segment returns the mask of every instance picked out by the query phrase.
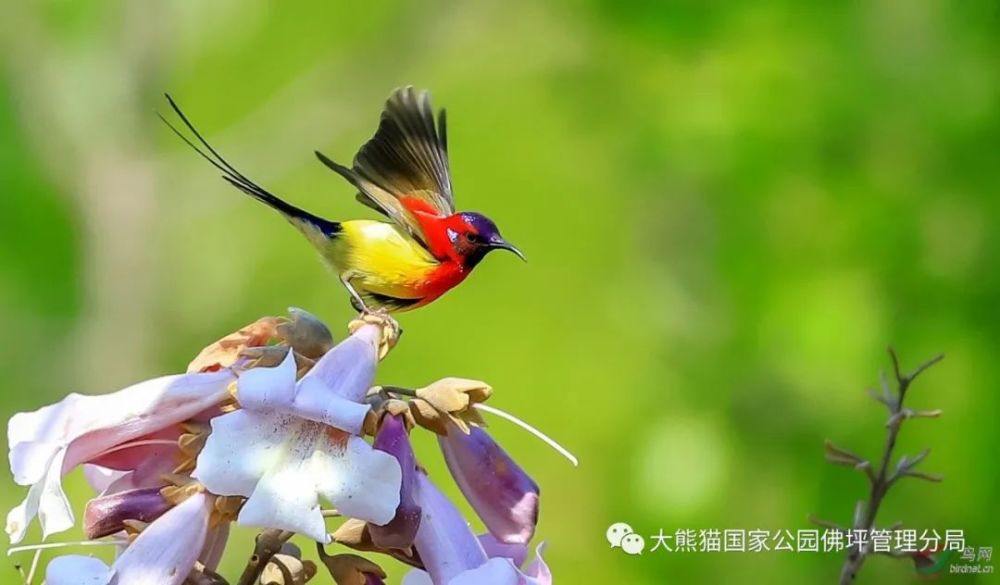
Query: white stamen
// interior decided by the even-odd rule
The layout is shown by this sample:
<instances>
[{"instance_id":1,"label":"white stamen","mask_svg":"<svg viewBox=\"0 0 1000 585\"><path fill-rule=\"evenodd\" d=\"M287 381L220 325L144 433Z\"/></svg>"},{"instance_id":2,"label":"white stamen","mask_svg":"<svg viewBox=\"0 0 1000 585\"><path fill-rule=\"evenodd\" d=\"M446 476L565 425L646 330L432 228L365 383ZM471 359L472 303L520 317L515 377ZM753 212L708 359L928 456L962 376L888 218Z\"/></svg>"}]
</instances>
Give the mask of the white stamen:
<instances>
[{"instance_id":1,"label":"white stamen","mask_svg":"<svg viewBox=\"0 0 1000 585\"><path fill-rule=\"evenodd\" d=\"M539 430L513 415L499 409L479 403L475 403L474 407L481 410L495 415L505 419L519 426L523 429L534 435L565 457L575 466L579 465L577 458L554 440Z\"/></svg>"},{"instance_id":2,"label":"white stamen","mask_svg":"<svg viewBox=\"0 0 1000 585\"><path fill-rule=\"evenodd\" d=\"M124 545L130 542L126 539L111 539L107 540L81 541L72 542L44 543L9 548L6 555L10 556L16 553L28 551L37 551L77 546L94 546L117 545Z\"/></svg>"},{"instance_id":3,"label":"white stamen","mask_svg":"<svg viewBox=\"0 0 1000 585\"><path fill-rule=\"evenodd\" d=\"M25 579L26 585L33 585L34 577L37 571L40 559L42 552L41 550L36 550L34 555L32 561L28 574Z\"/></svg>"},{"instance_id":4,"label":"white stamen","mask_svg":"<svg viewBox=\"0 0 1000 585\"><path fill-rule=\"evenodd\" d=\"M115 452L135 447L151 445L163 445L178 446L177 440L155 439L150 439L124 443L116 446L104 451L91 459L96 459Z\"/></svg>"}]
</instances>

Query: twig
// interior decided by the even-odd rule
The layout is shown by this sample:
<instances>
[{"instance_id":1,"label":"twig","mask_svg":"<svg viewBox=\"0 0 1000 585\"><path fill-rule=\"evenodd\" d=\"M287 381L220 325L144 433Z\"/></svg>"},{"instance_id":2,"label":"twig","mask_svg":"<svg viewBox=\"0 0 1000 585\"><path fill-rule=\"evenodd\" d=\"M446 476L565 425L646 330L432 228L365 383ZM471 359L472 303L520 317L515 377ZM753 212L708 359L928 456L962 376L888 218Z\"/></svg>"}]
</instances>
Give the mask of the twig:
<instances>
[{"instance_id":1,"label":"twig","mask_svg":"<svg viewBox=\"0 0 1000 585\"><path fill-rule=\"evenodd\" d=\"M940 482L940 477L913 470L930 452L926 450L911 458L903 456L890 474L890 466L898 435L903 421L915 417L935 417L940 415L940 411L914 411L903 408L903 403L911 383L923 372L943 359L943 353L920 365L910 375L903 374L895 351L891 346L888 350L891 358L896 387L894 396L891 392L888 381L882 376L882 394L871 392L872 396L888 408L890 415L887 424L887 438L877 470L872 470L870 463L851 453L827 444L827 458L835 463L851 465L864 470L870 481L870 492L867 502L858 501L852 528L870 531L873 527L881 504L889 489L899 478L908 476ZM851 585L869 553L868 547L854 545L849 548L848 556L841 570L840 585Z\"/></svg>"},{"instance_id":2,"label":"twig","mask_svg":"<svg viewBox=\"0 0 1000 585\"><path fill-rule=\"evenodd\" d=\"M248 560L245 569L236 585L254 585L259 579L266 566L282 547L295 533L277 529L268 529L263 531L257 536L253 553Z\"/></svg>"}]
</instances>

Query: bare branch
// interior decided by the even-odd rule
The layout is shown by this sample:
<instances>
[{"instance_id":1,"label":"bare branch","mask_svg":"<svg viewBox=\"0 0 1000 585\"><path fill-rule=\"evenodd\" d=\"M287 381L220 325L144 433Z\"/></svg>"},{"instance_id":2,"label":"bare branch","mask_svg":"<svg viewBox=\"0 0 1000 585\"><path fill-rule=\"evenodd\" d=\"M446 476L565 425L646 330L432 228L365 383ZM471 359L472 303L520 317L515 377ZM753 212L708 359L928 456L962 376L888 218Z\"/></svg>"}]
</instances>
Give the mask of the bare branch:
<instances>
[{"instance_id":1,"label":"bare branch","mask_svg":"<svg viewBox=\"0 0 1000 585\"><path fill-rule=\"evenodd\" d=\"M930 453L928 448L912 457L902 456L890 473L892 458L898 435L904 421L911 418L935 418L941 415L941 410L915 410L902 407L909 385L927 369L943 359L943 353L919 365L911 374L904 374L895 350L890 346L888 350L895 379L895 394L884 371L880 380L882 394L870 389L869 394L877 401L887 406L890 415L886 423L886 440L878 467L874 469L871 463L852 452L834 445L828 440L825 444L826 459L833 463L852 466L865 472L869 478L871 488L868 501L858 501L855 509L852 525L855 529L871 530L875 523L880 506L890 487L901 477L912 477L929 481L942 481L940 476L914 470ZM851 546L841 571L840 585L848 585L853 583L870 550L857 546ZM895 557L907 556L888 554Z\"/></svg>"}]
</instances>

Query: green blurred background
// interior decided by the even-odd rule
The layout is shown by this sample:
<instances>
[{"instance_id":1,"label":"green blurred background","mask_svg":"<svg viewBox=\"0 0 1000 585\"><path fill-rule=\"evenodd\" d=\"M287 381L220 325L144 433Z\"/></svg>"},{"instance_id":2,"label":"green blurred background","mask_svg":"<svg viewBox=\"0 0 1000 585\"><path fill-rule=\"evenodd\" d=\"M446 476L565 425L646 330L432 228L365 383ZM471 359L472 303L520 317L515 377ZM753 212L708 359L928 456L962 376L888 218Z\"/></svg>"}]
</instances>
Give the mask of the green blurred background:
<instances>
[{"instance_id":1,"label":"green blurred background","mask_svg":"<svg viewBox=\"0 0 1000 585\"><path fill-rule=\"evenodd\" d=\"M308 308L340 330L351 314L344 292L299 235L273 213L234 191L155 119L169 90L227 158L266 187L330 219L372 217L344 182L313 159L314 148L345 162L374 130L384 98L403 83L433 89L435 106L448 108L452 166L459 207L487 212L531 260L526 266L507 254L490 257L463 286L432 306L400 318L407 334L378 374L380 382L414 386L451 374L488 380L498 391L491 403L519 414L563 442L582 459L577 470L524 433L498 420L492 430L543 487L540 536L559 583L834 583L843 559L839 553L650 553L634 558L608 548L604 533L610 523L625 520L644 536L686 528L806 528L809 512L843 524L866 489L863 475L823 463L824 437L873 457L882 448L884 412L864 394L888 363L884 347L894 343L908 368L942 350L948 358L914 386L911 406L944 409L944 418L905 425L899 453L933 447L924 469L945 474L945 483L901 482L884 505L879 521L917 528L964 529L971 545L994 546L998 538L999 251L1000 11L996 2L916 0L857 2L430 2L93 2L8 0L0 28L0 319L4 323L2 415L36 408L72 391L103 393L155 375L179 371L205 344L264 314L281 314L288 305ZM875 557L863 569L859 583L906 583L915 580L909 563ZM249 553L250 532L240 530L223 568L231 576ZM419 447L430 472L457 497L430 440ZM26 493L4 476L0 504L8 510ZM80 510L87 492L77 472L65 481ZM0 568L0 582L17 582L11 559ZM960 575L943 581L988 582ZM387 562L396 583L403 571Z\"/></svg>"}]
</instances>

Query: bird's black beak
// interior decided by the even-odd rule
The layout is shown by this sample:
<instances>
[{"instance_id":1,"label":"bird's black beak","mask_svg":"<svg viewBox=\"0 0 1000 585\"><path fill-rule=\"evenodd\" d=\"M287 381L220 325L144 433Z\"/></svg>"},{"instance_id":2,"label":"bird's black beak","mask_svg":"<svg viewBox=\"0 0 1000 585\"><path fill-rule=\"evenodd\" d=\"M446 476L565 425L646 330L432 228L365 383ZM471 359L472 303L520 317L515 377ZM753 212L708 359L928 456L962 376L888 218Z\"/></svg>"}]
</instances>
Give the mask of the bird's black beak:
<instances>
[{"instance_id":1,"label":"bird's black beak","mask_svg":"<svg viewBox=\"0 0 1000 585\"><path fill-rule=\"evenodd\" d=\"M522 261L527 262L527 261L523 253L519 249L502 238L498 236L489 241L489 247L493 249L502 249L507 250L519 257Z\"/></svg>"}]
</instances>

